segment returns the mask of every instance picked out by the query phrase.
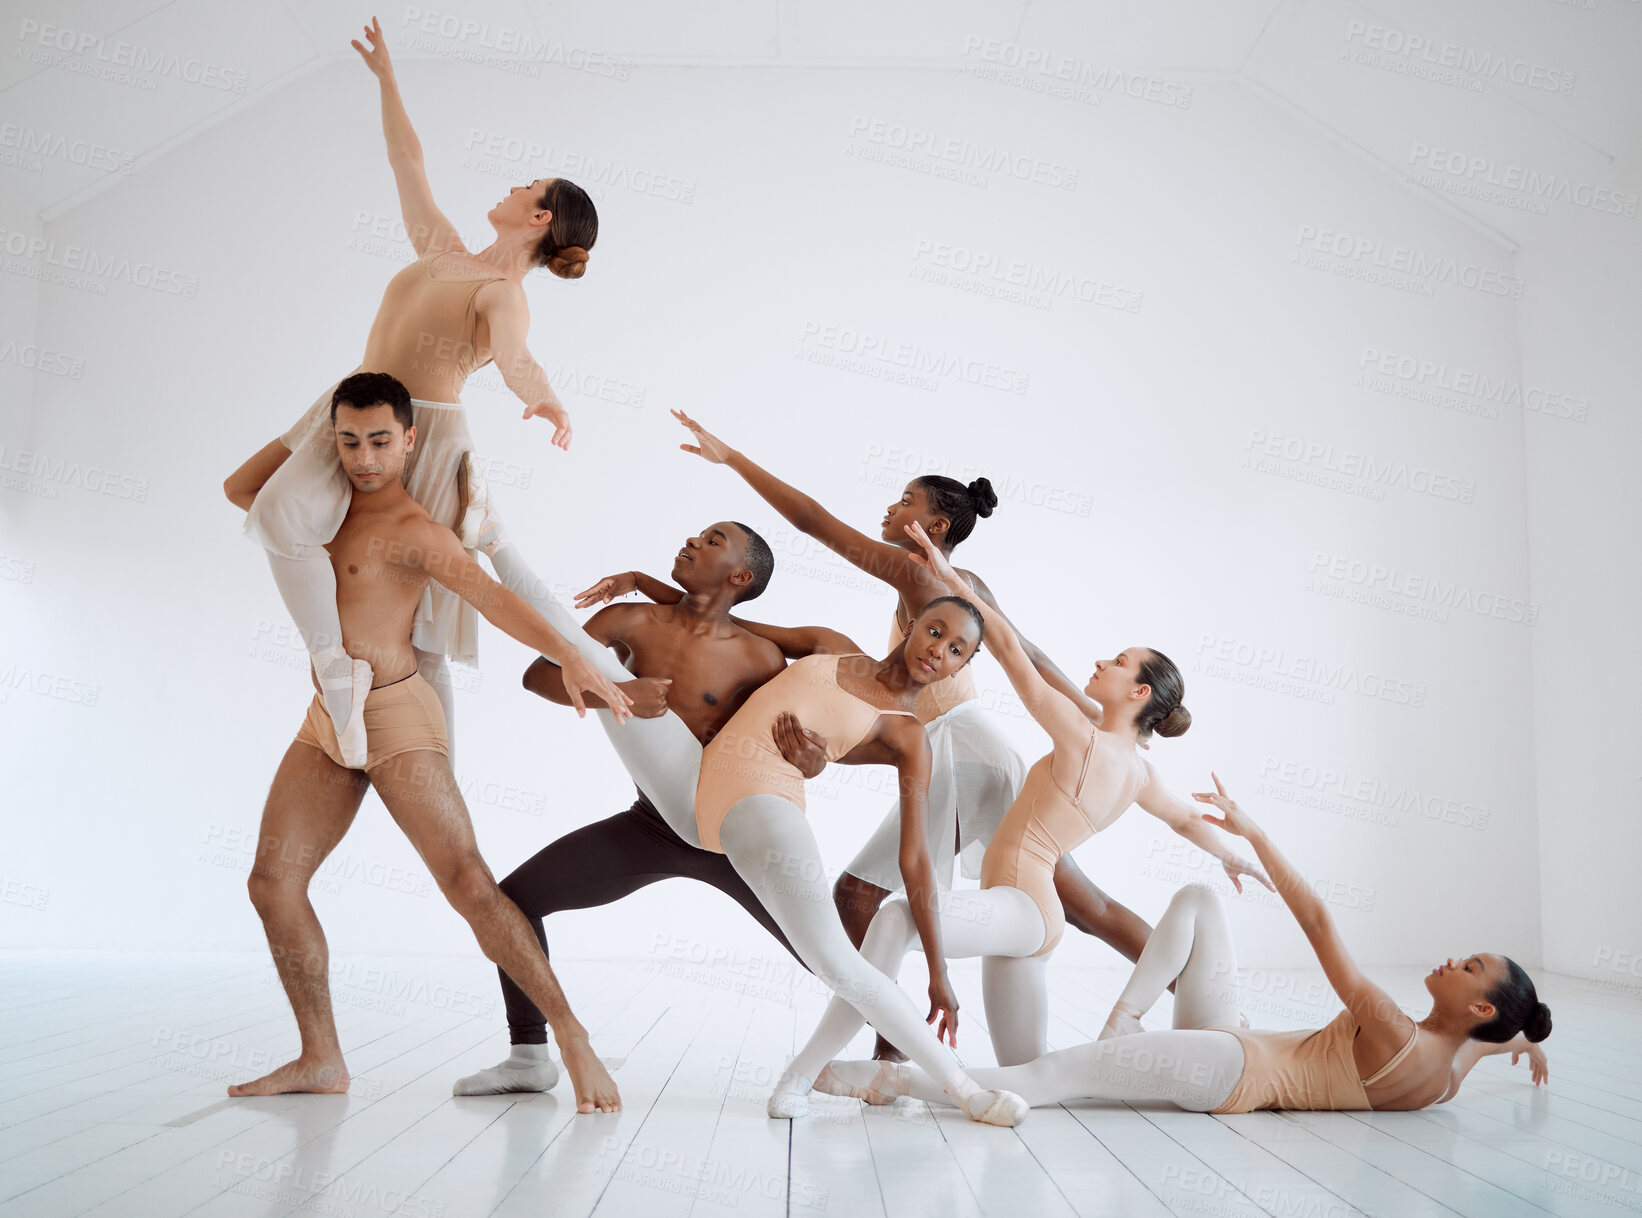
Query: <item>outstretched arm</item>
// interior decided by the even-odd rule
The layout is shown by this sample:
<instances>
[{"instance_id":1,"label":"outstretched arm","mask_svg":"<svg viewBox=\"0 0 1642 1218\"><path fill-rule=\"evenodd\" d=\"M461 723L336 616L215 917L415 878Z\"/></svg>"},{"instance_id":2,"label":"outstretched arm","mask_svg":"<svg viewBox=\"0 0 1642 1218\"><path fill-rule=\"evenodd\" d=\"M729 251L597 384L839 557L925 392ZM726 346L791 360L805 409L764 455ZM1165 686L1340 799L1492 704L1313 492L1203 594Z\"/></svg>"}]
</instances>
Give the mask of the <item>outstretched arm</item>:
<instances>
[{"instance_id":1,"label":"outstretched arm","mask_svg":"<svg viewBox=\"0 0 1642 1218\"><path fill-rule=\"evenodd\" d=\"M565 706L575 705L560 666L538 655L526 669L522 678L523 687L546 700ZM616 687L631 699L632 713L639 718L657 718L668 711L667 694L672 679L636 678L616 683ZM582 629L597 642L615 648L619 655L626 653L622 637L626 606L606 608L593 616ZM582 695L586 706L603 707L607 704L595 693L590 691Z\"/></svg>"},{"instance_id":2,"label":"outstretched arm","mask_svg":"<svg viewBox=\"0 0 1642 1218\"><path fill-rule=\"evenodd\" d=\"M1146 773L1146 779L1135 799L1136 804L1203 851L1221 862L1235 889L1242 893L1240 875L1249 875L1273 891L1278 891L1273 883L1258 867L1244 859L1230 847L1225 837L1211 830L1195 807L1164 786L1149 762L1142 760ZM1316 899L1307 888L1306 893Z\"/></svg>"},{"instance_id":3,"label":"outstretched arm","mask_svg":"<svg viewBox=\"0 0 1642 1218\"><path fill-rule=\"evenodd\" d=\"M1022 634L1002 611L990 589L980 577L971 571L960 571L959 575L967 580L972 590L967 597L979 606L990 607L1008 624L1028 661L1045 682L1073 703L1089 722L1099 727L1103 710L1098 703L1088 697L1045 653Z\"/></svg>"},{"instance_id":4,"label":"outstretched arm","mask_svg":"<svg viewBox=\"0 0 1642 1218\"><path fill-rule=\"evenodd\" d=\"M620 719L630 716L631 700L582 656L572 644L516 593L491 578L466 552L454 532L425 518L412 526L406 539L405 556L440 584L452 590L504 633L557 663L564 672L565 686L579 715L585 715L585 705L580 696L582 691L595 692Z\"/></svg>"},{"instance_id":5,"label":"outstretched arm","mask_svg":"<svg viewBox=\"0 0 1642 1218\"><path fill-rule=\"evenodd\" d=\"M1202 814L1204 822L1247 839L1271 879L1271 883L1291 911L1314 950L1332 988L1365 1032L1379 1033L1374 1039L1384 1041L1388 1056L1407 1038L1412 1022L1384 990L1366 977L1348 951L1324 903L1248 814L1227 795L1218 777L1214 775L1215 793L1194 793L1194 798L1221 810L1221 817Z\"/></svg>"},{"instance_id":6,"label":"outstretched arm","mask_svg":"<svg viewBox=\"0 0 1642 1218\"><path fill-rule=\"evenodd\" d=\"M1483 1057L1510 1052L1513 1066L1522 1054L1528 1054L1533 1085L1538 1086L1548 1081L1548 1059L1538 1043L1529 1041L1520 1034L1509 1041L1496 1044L1468 1039L1457 1052L1452 1065L1447 1090L1437 1103L1445 1102L1453 1097L1470 1071Z\"/></svg>"},{"instance_id":7,"label":"outstretched arm","mask_svg":"<svg viewBox=\"0 0 1642 1218\"><path fill-rule=\"evenodd\" d=\"M1044 679L1032 662L1007 618L984 596L980 596L952 566L919 524L907 525L907 534L918 542L923 552L912 559L930 573L941 595L960 596L976 605L985 622L985 644L997 659L1026 708L1059 748L1082 750L1089 739L1091 723L1078 706Z\"/></svg>"},{"instance_id":8,"label":"outstretched arm","mask_svg":"<svg viewBox=\"0 0 1642 1218\"><path fill-rule=\"evenodd\" d=\"M726 465L740 476L794 527L817 540L866 573L886 582L911 603L921 604L939 594L933 582L905 548L868 537L830 513L813 498L788 485L712 435L682 411L674 410L673 415L692 432L697 444L681 444L680 448L712 463Z\"/></svg>"},{"instance_id":9,"label":"outstretched arm","mask_svg":"<svg viewBox=\"0 0 1642 1218\"><path fill-rule=\"evenodd\" d=\"M862 650L853 640L830 628L816 626L782 627L731 616L730 620L736 625L775 644L786 658L795 659L814 654L859 654ZM576 595L575 607L584 608L636 591L657 604L678 604L686 594L671 585L641 572L630 571L606 578Z\"/></svg>"},{"instance_id":10,"label":"outstretched arm","mask_svg":"<svg viewBox=\"0 0 1642 1218\"><path fill-rule=\"evenodd\" d=\"M399 193L403 220L408 236L419 256L465 248L452 224L436 205L426 175L421 146L404 107L379 22L373 16L371 25L364 27L364 35L370 46L369 51L356 39L350 43L379 81L381 91L382 121L387 153Z\"/></svg>"}]
</instances>

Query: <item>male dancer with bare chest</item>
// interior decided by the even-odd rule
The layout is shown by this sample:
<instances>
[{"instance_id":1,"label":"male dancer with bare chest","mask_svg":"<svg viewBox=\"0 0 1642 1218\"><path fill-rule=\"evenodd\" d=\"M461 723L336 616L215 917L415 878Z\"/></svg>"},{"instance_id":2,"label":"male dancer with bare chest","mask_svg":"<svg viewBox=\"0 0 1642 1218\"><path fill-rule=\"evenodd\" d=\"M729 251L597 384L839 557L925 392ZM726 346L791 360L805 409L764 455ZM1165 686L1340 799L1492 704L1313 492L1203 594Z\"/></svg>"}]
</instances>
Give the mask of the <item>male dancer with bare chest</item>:
<instances>
[{"instance_id":1,"label":"male dancer with bare chest","mask_svg":"<svg viewBox=\"0 0 1642 1218\"><path fill-rule=\"evenodd\" d=\"M327 547L336 573L344 647L350 655L370 662L376 681L363 707L369 754L362 768L345 768L332 721L318 695L280 765L266 803L249 888L301 1033L301 1056L261 1078L228 1089L233 1096L345 1091L349 1083L329 1000L327 945L307 893L309 880L349 827L370 785L423 859L450 904L467 920L486 955L519 981L541 1006L557 1035L581 1112L619 1110L619 1091L574 1015L520 909L501 892L477 848L471 822L449 764L443 713L431 687L419 676L411 638L415 610L431 578L455 592L511 637L560 661L568 694L580 709L584 690L628 716L630 701L525 602L485 574L450 529L436 523L403 486L403 469L416 440L409 394L402 383L383 373L359 373L340 382L332 403L338 455L354 490L342 526Z\"/></svg>"}]
</instances>

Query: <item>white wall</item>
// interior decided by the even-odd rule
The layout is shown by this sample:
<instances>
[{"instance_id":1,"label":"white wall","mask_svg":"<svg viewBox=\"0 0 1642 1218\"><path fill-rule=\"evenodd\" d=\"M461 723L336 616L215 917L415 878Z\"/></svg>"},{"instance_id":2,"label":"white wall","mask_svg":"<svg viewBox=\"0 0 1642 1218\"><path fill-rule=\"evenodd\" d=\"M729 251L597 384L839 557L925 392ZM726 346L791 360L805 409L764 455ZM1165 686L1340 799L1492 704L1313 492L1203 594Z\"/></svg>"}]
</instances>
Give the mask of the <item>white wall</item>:
<instances>
[{"instance_id":1,"label":"white wall","mask_svg":"<svg viewBox=\"0 0 1642 1218\"><path fill-rule=\"evenodd\" d=\"M1512 276L1552 284L1556 275L1251 82L1158 72L1152 98L1059 99L990 79L973 55L962 70L634 67L627 80L559 70L537 79L438 58L400 66L439 202L471 239L506 186L557 172L591 187L604 231L584 281L531 280L532 346L576 413L576 445L559 454L484 373L466 395L477 444L497 462L496 495L537 566L570 590L638 562L660 572L683 535L726 515L762 528L778 549L778 575L758 608L775 620L828 622L880 648L892 599L787 529L731 475L680 454L668 407L680 406L863 526L923 468L991 476L1006 500L961 551L1023 627L1073 674L1135 642L1159 647L1184 668L1195 728L1150 755L1178 790L1202 789L1213 766L1330 894L1347 936L1368 962L1415 961L1486 947L1539 961L1541 834L1535 815L1558 730L1548 632L1561 647L1593 638L1621 648L1622 589L1592 618L1545 585L1620 544L1633 490L1587 486L1579 462L1628 442L1615 341L1580 321L1598 298L1576 295L1561 323L1511 295ZM66 681L13 685L0 709L15 771L5 878L48 899L0 903L0 944L256 949L262 937L242 889L263 793L310 693L265 564L218 490L222 476L354 363L384 281L410 253L389 235L396 207L368 74L339 60L250 103L44 225L47 239L115 252L198 281L191 296L111 282L106 292L42 288L39 340L86 356L82 378L34 377L30 441L54 459L115 471L112 495L62 483L54 497L2 495L6 544L37 565L32 584L0 587L13 637L8 664ZM486 856L499 875L559 834L626 805L629 787L597 731L518 689L526 651L486 627L482 665L459 700L456 761ZM470 952L472 941L372 798L314 898L338 950ZM1555 381L1566 329L1580 332L1613 421L1544 439L1520 411L1406 397L1400 355ZM550 928L562 955L644 955L672 949L657 933L759 953L763 934L716 894L675 883ZM1078 854L1097 883L1151 917L1180 881L1213 876L1137 809ZM836 770L813 788L809 808L831 866L842 866L886 805L882 774ZM926 389L838 366L860 334L986 364L1022 395L937 374ZM1016 170L952 182L934 157L892 164L906 129L1009 153ZM950 265L978 258L1065 278L1102 302L1009 300ZM1268 897L1235 906L1246 959L1271 965L1304 959L1302 940ZM1577 485L1611 510L1577 546L1561 546L1576 518L1543 504ZM1547 928L1572 962L1591 933L1547 914ZM1478 612L1495 601L1541 607L1539 628ZM1545 850L1546 884L1572 884L1573 848ZM1376 264L1408 258L1440 272L1375 283ZM996 664L980 661L981 681L1005 715L1015 709ZM1064 959L1105 962L1111 953L1071 936ZM1030 757L1044 737L1015 714L1009 728ZM544 146L529 155L484 157L514 139ZM1380 479L1328 471L1371 461ZM1460 286L1480 273L1507 293Z\"/></svg>"}]
</instances>

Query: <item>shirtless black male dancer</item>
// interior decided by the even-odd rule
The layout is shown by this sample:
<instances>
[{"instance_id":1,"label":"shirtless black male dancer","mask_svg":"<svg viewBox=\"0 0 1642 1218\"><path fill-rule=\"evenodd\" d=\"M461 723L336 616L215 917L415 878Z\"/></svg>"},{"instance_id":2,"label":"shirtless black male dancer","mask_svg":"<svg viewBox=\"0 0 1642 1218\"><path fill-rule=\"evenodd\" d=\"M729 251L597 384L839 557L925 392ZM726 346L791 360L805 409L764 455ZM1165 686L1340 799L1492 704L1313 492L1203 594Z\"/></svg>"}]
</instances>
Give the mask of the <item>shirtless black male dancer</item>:
<instances>
[{"instance_id":1,"label":"shirtless black male dancer","mask_svg":"<svg viewBox=\"0 0 1642 1218\"><path fill-rule=\"evenodd\" d=\"M670 733L654 733L652 746L642 756L627 747L621 753L639 788L637 801L625 811L579 829L553 842L507 876L500 887L525 913L547 953L543 919L552 912L604 906L664 878L691 878L711 885L738 902L791 953L787 938L724 854L700 849L692 810L702 748L756 690L786 667L782 647L737 625L729 610L761 594L774 566L768 544L744 524L722 520L687 540L675 559L671 577L683 592L675 604L610 604L589 619L584 629L597 643L613 648L638 679L622 686L642 720L670 713L683 723ZM452 1090L459 1095L546 1090L556 1082L543 1015L503 968L501 972L512 1050L501 1064L458 1080ZM789 715L776 724L777 745L806 778L825 768L825 743ZM819 626L784 630L788 653L802 656L821 648L854 650L842 635ZM568 702L561 668L540 658L524 674L524 687L551 701ZM617 730L638 740L652 725L637 720Z\"/></svg>"},{"instance_id":2,"label":"shirtless black male dancer","mask_svg":"<svg viewBox=\"0 0 1642 1218\"><path fill-rule=\"evenodd\" d=\"M442 710L429 684L419 676L411 638L415 610L431 578L469 602L493 624L527 646L563 660L562 676L579 708L583 690L626 715L630 701L527 604L481 571L451 530L434 522L403 486L404 465L417 440L406 386L385 373L359 373L341 381L331 403L338 454L354 490L342 526L327 547L335 568L343 643L348 655L370 661L376 682L363 706L369 754L362 768L344 768L332 720L317 695L295 740L286 750L265 805L249 889L301 1034L301 1056L261 1078L228 1088L231 1096L347 1091L349 1081L329 1000L327 944L307 894L310 878L346 833L370 785L426 864L447 900L468 922L486 956L508 971L546 1012L560 1045L581 1112L619 1110L619 1091L571 1010L523 914L501 891L479 853L467 811L449 764Z\"/></svg>"}]
</instances>

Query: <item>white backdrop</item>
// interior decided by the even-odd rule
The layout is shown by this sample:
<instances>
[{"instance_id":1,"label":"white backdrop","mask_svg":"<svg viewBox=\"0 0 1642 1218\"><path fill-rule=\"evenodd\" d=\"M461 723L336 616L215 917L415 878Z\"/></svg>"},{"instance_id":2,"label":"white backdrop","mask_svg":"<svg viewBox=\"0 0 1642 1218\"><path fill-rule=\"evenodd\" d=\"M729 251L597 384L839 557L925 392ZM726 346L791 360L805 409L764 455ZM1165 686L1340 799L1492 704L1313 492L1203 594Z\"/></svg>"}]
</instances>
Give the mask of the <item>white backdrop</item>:
<instances>
[{"instance_id":1,"label":"white backdrop","mask_svg":"<svg viewBox=\"0 0 1642 1218\"><path fill-rule=\"evenodd\" d=\"M778 570L758 614L833 625L880 649L893 599L784 525L732 475L679 453L675 405L864 528L917 472L990 476L1004 502L959 551L1020 625L1074 676L1132 643L1158 647L1182 666L1195 727L1150 755L1177 790L1203 789L1213 766L1320 886L1365 961L1419 963L1484 949L1627 986L1638 941L1637 588L1637 177L1639 4L1396 5L1378 18L1345 3L1009 8L721 6L685 24L661 8L474 11L475 29L415 7L381 13L438 201L472 242L506 188L545 174L577 179L598 201L602 233L583 281L531 278L532 348L575 413L576 443L560 454L486 369L464 399L498 499L526 553L568 591L636 563L662 575L681 538L718 517L747 520L776 546ZM408 258L380 133L375 83L345 44L356 25L312 5L230 16L190 6L16 18L0 96L5 165L0 542L0 712L8 772L0 943L11 946L244 949L262 941L243 887L265 788L310 696L303 661L262 559L218 489L224 476L356 362L383 284ZM627 805L631 789L595 727L520 690L526 651L485 626L481 670L461 674L456 764L486 856L498 876L561 833ZM314 888L336 951L470 953L472 941L373 797ZM767 951L761 931L715 893L678 882L549 926L559 954L645 957L682 950ZM1110 894L1154 918L1176 885L1217 872L1136 808L1077 855ZM810 813L831 866L843 865L885 809L888 772L833 770L811 788ZM1267 895L1234 904L1244 955L1260 965L1308 959L1293 924ZM977 675L1028 758L1045 747L989 657ZM1109 950L1071 935L1063 959L1106 963ZM119 41L154 55L148 89Z\"/></svg>"}]
</instances>

